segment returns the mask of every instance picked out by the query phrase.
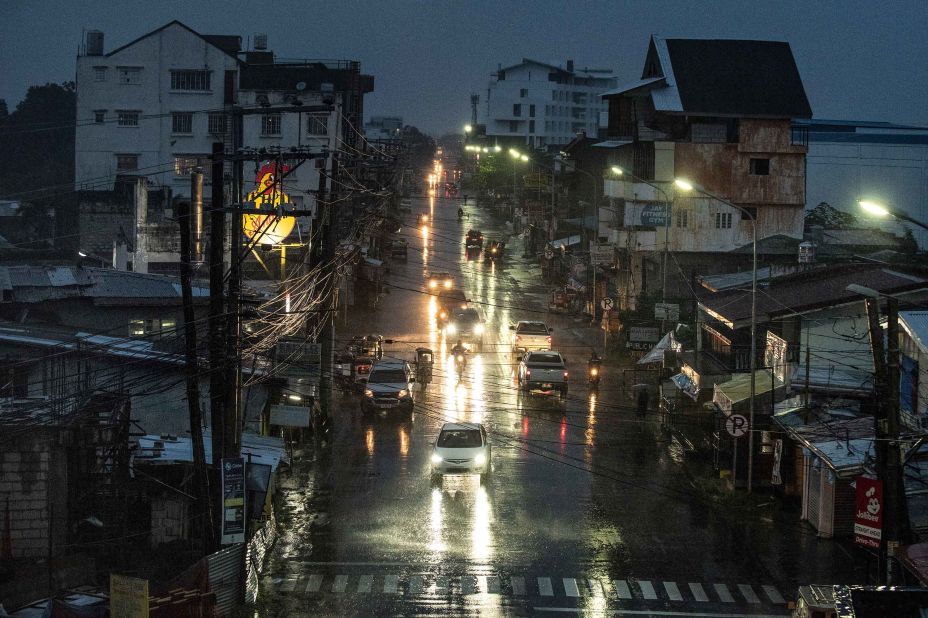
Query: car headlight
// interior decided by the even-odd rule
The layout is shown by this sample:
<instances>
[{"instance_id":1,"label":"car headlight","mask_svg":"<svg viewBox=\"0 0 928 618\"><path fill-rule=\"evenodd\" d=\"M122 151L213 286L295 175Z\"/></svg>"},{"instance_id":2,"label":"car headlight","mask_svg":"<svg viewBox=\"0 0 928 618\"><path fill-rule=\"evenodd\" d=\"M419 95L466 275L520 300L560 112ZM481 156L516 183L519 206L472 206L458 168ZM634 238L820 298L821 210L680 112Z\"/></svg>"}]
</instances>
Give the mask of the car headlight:
<instances>
[{"instance_id":1,"label":"car headlight","mask_svg":"<svg viewBox=\"0 0 928 618\"><path fill-rule=\"evenodd\" d=\"M433 289L437 287L437 282L433 280L432 280L428 282L428 287Z\"/></svg>"},{"instance_id":2,"label":"car headlight","mask_svg":"<svg viewBox=\"0 0 928 618\"><path fill-rule=\"evenodd\" d=\"M438 464L442 462L443 458L439 455L437 453L433 453L431 456L431 462L434 464Z\"/></svg>"},{"instance_id":3,"label":"car headlight","mask_svg":"<svg viewBox=\"0 0 928 618\"><path fill-rule=\"evenodd\" d=\"M453 283L452 280L449 279L444 281L444 287L447 289L451 289Z\"/></svg>"},{"instance_id":4,"label":"car headlight","mask_svg":"<svg viewBox=\"0 0 928 618\"><path fill-rule=\"evenodd\" d=\"M365 397L372 398L374 395L373 391L369 389L365 389L364 393Z\"/></svg>"},{"instance_id":5,"label":"car headlight","mask_svg":"<svg viewBox=\"0 0 928 618\"><path fill-rule=\"evenodd\" d=\"M447 327L447 333L452 335L456 333L457 329L455 325L450 323Z\"/></svg>"},{"instance_id":6,"label":"car headlight","mask_svg":"<svg viewBox=\"0 0 928 618\"><path fill-rule=\"evenodd\" d=\"M440 312L440 317L443 319L447 317L447 312L443 310L443 311Z\"/></svg>"},{"instance_id":7,"label":"car headlight","mask_svg":"<svg viewBox=\"0 0 928 618\"><path fill-rule=\"evenodd\" d=\"M476 455L475 460L475 464L479 466L485 465L486 461L486 456L482 453L480 453Z\"/></svg>"},{"instance_id":8,"label":"car headlight","mask_svg":"<svg viewBox=\"0 0 928 618\"><path fill-rule=\"evenodd\" d=\"M464 359L464 357L463 355L459 355L456 357L456 361L459 363L463 363Z\"/></svg>"},{"instance_id":9,"label":"car headlight","mask_svg":"<svg viewBox=\"0 0 928 618\"><path fill-rule=\"evenodd\" d=\"M594 368L592 368L591 371L590 370L592 376L597 376L598 374L598 369Z\"/></svg>"},{"instance_id":10,"label":"car headlight","mask_svg":"<svg viewBox=\"0 0 928 618\"><path fill-rule=\"evenodd\" d=\"M404 398L408 396L409 395L409 391L405 389L403 389L398 392L398 398Z\"/></svg>"},{"instance_id":11,"label":"car headlight","mask_svg":"<svg viewBox=\"0 0 928 618\"><path fill-rule=\"evenodd\" d=\"M484 325L482 324L476 324L473 330L474 334L479 335L483 334L484 330Z\"/></svg>"}]
</instances>

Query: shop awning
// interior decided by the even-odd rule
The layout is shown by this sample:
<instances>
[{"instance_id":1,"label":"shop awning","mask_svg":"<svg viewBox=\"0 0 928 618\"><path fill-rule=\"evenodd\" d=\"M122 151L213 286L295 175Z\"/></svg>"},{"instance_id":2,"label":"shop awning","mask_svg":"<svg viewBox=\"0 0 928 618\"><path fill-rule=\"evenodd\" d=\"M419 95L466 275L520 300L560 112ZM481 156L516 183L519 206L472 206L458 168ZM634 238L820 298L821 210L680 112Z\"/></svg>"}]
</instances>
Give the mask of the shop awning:
<instances>
[{"instance_id":1,"label":"shop awning","mask_svg":"<svg viewBox=\"0 0 928 618\"><path fill-rule=\"evenodd\" d=\"M692 381L690 377L682 373L678 373L670 378L673 383L685 394L692 398L694 401L697 400L698 392L697 385Z\"/></svg>"},{"instance_id":2,"label":"shop awning","mask_svg":"<svg viewBox=\"0 0 928 618\"><path fill-rule=\"evenodd\" d=\"M715 385L713 401L721 410L727 414L731 413L733 406L750 398L751 373L746 373L733 374L731 379L723 383ZM763 369L755 371L755 395L759 395L784 386L783 382L777 378L768 370Z\"/></svg>"},{"instance_id":3,"label":"shop awning","mask_svg":"<svg viewBox=\"0 0 928 618\"><path fill-rule=\"evenodd\" d=\"M670 331L645 355L636 362L639 364L645 364L658 362L662 362L665 349L666 350L682 351L682 346L675 338L673 331Z\"/></svg>"}]
</instances>

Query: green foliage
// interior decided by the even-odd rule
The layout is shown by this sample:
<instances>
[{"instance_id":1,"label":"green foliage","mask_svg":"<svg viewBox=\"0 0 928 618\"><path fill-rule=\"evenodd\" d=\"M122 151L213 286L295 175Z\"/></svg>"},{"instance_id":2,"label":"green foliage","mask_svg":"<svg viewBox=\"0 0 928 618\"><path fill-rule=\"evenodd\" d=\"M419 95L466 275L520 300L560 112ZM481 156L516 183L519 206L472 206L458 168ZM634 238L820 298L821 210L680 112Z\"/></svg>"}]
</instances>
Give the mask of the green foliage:
<instances>
[{"instance_id":1,"label":"green foliage","mask_svg":"<svg viewBox=\"0 0 928 618\"><path fill-rule=\"evenodd\" d=\"M899 248L902 253L909 255L915 255L918 251L918 245L911 228L906 226Z\"/></svg>"},{"instance_id":2,"label":"green foliage","mask_svg":"<svg viewBox=\"0 0 928 618\"><path fill-rule=\"evenodd\" d=\"M415 168L422 169L430 168L435 155L436 145L435 140L429 136L423 133L413 126L407 126L403 128L402 140L411 166Z\"/></svg>"}]
</instances>

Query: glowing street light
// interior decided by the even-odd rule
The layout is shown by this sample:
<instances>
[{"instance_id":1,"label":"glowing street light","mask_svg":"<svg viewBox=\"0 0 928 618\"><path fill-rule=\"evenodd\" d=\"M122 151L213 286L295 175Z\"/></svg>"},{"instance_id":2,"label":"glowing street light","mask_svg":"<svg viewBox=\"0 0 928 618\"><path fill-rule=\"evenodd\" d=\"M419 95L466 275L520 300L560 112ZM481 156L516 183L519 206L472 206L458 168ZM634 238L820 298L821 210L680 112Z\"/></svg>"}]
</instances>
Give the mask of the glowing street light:
<instances>
[{"instance_id":1,"label":"glowing street light","mask_svg":"<svg viewBox=\"0 0 928 618\"><path fill-rule=\"evenodd\" d=\"M530 159L529 158L526 154L521 154L520 157L521 160L525 162L526 162Z\"/></svg>"},{"instance_id":2,"label":"glowing street light","mask_svg":"<svg viewBox=\"0 0 928 618\"><path fill-rule=\"evenodd\" d=\"M684 178L676 178L674 181L674 185L678 188L682 190L687 192L695 190L696 186L690 181Z\"/></svg>"},{"instance_id":3,"label":"glowing street light","mask_svg":"<svg viewBox=\"0 0 928 618\"><path fill-rule=\"evenodd\" d=\"M611 166L611 172L616 175L621 177L624 173L624 171L621 167L617 166Z\"/></svg>"},{"instance_id":4,"label":"glowing street light","mask_svg":"<svg viewBox=\"0 0 928 618\"><path fill-rule=\"evenodd\" d=\"M501 146L497 144L498 145L494 145L493 150L498 153L502 151L502 147Z\"/></svg>"},{"instance_id":5,"label":"glowing street light","mask_svg":"<svg viewBox=\"0 0 928 618\"><path fill-rule=\"evenodd\" d=\"M519 158L521 154L518 150L514 148L510 148L509 150L509 154L513 157L515 158Z\"/></svg>"},{"instance_id":6,"label":"glowing street light","mask_svg":"<svg viewBox=\"0 0 928 618\"><path fill-rule=\"evenodd\" d=\"M473 129L472 125L468 124L467 123L464 127L464 132L466 133L470 133L474 130Z\"/></svg>"}]
</instances>

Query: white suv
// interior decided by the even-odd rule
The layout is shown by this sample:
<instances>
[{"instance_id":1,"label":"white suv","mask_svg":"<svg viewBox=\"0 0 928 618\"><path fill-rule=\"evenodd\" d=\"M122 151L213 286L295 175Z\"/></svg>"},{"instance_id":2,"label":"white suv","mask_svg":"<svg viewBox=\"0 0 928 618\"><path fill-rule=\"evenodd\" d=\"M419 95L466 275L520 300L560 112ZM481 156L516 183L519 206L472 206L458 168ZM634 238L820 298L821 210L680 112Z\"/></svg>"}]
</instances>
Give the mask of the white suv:
<instances>
[{"instance_id":1,"label":"white suv","mask_svg":"<svg viewBox=\"0 0 928 618\"><path fill-rule=\"evenodd\" d=\"M486 429L482 424L462 423L445 423L442 427L431 457L431 477L433 483L438 483L444 474L460 474L475 473L479 475L483 483L491 471L491 448L488 441Z\"/></svg>"}]
</instances>

